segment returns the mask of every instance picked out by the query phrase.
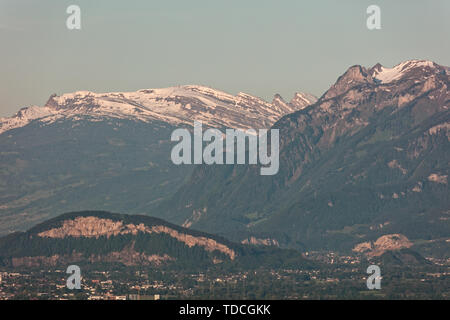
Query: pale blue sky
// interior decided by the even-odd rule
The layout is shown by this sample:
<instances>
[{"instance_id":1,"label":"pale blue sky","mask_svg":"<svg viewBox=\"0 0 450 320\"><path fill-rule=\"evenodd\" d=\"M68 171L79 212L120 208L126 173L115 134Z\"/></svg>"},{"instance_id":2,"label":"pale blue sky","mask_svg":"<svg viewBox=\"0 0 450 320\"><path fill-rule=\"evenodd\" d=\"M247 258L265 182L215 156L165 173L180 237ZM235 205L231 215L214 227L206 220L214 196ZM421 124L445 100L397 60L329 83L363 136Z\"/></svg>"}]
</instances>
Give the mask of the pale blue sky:
<instances>
[{"instance_id":1,"label":"pale blue sky","mask_svg":"<svg viewBox=\"0 0 450 320\"><path fill-rule=\"evenodd\" d=\"M288 101L296 91L309 92L319 96L350 66L356 64L371 66L379 62L388 67L408 59L428 59L444 65L450 66L450 0L417 1L411 0L331 0L327 1L207 0L124 0L0 0L0 116L10 116L21 107L33 104L43 105L51 94L87 90L100 92L115 91L133 91L138 89L187 84L202 84L232 93L242 91L270 100L278 92ZM69 31L66 27L66 8L71 4L80 5L82 12L82 31ZM371 31L366 28L366 9L371 3L381 6L382 30Z\"/></svg>"}]
</instances>

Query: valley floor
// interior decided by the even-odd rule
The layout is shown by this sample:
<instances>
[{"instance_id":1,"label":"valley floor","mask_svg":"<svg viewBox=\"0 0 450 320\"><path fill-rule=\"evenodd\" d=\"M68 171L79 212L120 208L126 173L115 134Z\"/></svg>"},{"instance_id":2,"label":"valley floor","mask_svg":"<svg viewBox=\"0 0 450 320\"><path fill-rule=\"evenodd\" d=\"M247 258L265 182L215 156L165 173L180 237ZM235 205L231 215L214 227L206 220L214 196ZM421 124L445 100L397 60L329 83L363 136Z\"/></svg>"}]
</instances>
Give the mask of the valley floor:
<instances>
[{"instance_id":1,"label":"valley floor","mask_svg":"<svg viewBox=\"0 0 450 320\"><path fill-rule=\"evenodd\" d=\"M98 300L109 299L114 300L123 299L145 300L153 299L314 299L450 299L450 271L448 265L433 265L410 267L393 267L382 269L381 290L369 290L366 285L367 273L367 264L356 262L325 264L319 269L304 270L282 269L271 269L241 270L225 269L218 266L204 271L154 268L133 268L121 266L102 266L92 265L80 266L82 270L82 283L81 290L70 290L66 288L66 281L68 276L63 268L16 270L2 268L0 272L1 277L0 288L0 299L82 299Z\"/></svg>"}]
</instances>

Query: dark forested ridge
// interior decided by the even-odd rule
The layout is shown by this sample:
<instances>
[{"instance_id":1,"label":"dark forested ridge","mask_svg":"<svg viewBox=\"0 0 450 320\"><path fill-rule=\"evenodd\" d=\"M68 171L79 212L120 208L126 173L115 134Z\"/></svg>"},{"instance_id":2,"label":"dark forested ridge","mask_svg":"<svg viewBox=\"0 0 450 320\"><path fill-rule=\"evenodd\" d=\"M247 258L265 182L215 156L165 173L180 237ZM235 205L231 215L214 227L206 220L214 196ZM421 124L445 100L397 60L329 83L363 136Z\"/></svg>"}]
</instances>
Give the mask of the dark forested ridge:
<instances>
[{"instance_id":1,"label":"dark forested ridge","mask_svg":"<svg viewBox=\"0 0 450 320\"><path fill-rule=\"evenodd\" d=\"M24 266L56 265L74 262L105 263L120 263L126 265L145 265L181 268L196 268L220 264L250 268L264 266L281 267L285 266L298 267L308 267L316 264L307 260L298 251L267 247L245 245L231 242L221 237L184 228L150 216L117 214L101 211L84 211L64 214L40 224L25 232L19 232L0 238L0 257L3 265ZM132 228L141 228L135 232L131 232Z\"/></svg>"}]
</instances>

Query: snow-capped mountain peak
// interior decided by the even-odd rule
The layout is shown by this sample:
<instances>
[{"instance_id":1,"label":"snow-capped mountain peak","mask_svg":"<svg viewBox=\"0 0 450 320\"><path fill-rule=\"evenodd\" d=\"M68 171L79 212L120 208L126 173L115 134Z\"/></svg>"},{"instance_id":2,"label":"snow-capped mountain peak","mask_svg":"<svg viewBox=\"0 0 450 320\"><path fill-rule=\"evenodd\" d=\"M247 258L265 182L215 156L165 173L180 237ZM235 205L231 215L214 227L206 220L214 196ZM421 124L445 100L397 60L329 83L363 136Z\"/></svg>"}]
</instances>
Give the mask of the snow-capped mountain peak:
<instances>
[{"instance_id":1,"label":"snow-capped mountain peak","mask_svg":"<svg viewBox=\"0 0 450 320\"><path fill-rule=\"evenodd\" d=\"M45 106L43 107L35 106L26 107L21 109L15 114L11 117L7 118L0 118L0 134L11 129L24 126L31 122L32 120L37 119L44 118L53 114L54 111L50 108Z\"/></svg>"},{"instance_id":2,"label":"snow-capped mountain peak","mask_svg":"<svg viewBox=\"0 0 450 320\"><path fill-rule=\"evenodd\" d=\"M144 89L133 92L121 92L99 93L88 91L80 91L59 95L51 95L44 107L34 106L22 109L11 118L0 118L0 134L11 129L24 126L35 120L48 124L60 119L77 120L81 119L100 120L106 118L114 118L148 122L155 121L160 121L176 125L191 125L195 121L202 121L206 126L239 128L243 129L254 128L267 128L284 115L299 109L294 106L286 108L280 108L257 97L241 92L235 96L225 92L204 86L194 85L186 85L157 89Z\"/></svg>"},{"instance_id":3,"label":"snow-capped mountain peak","mask_svg":"<svg viewBox=\"0 0 450 320\"><path fill-rule=\"evenodd\" d=\"M411 73L416 70L422 71L427 71L436 70L437 66L434 62L426 60L407 60L397 65L392 68L387 68L379 64L375 65L371 70L371 74L373 78L383 83L389 83L403 78Z\"/></svg>"},{"instance_id":4,"label":"snow-capped mountain peak","mask_svg":"<svg viewBox=\"0 0 450 320\"><path fill-rule=\"evenodd\" d=\"M314 95L307 93L299 92L298 91L290 102L291 105L298 109L302 109L308 106L309 105L314 104L318 99Z\"/></svg>"}]
</instances>

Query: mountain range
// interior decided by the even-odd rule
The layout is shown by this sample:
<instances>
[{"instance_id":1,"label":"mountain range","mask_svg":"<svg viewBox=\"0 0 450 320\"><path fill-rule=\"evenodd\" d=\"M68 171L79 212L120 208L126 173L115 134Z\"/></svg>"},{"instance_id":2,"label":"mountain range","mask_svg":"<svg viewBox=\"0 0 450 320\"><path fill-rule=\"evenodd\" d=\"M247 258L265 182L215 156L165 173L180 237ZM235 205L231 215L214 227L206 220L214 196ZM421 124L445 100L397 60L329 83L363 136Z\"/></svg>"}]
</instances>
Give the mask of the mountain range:
<instances>
[{"instance_id":1,"label":"mountain range","mask_svg":"<svg viewBox=\"0 0 450 320\"><path fill-rule=\"evenodd\" d=\"M234 128L238 129L261 128L268 128L283 115L300 110L318 100L311 94L297 93L289 103L285 102L281 96L276 94L271 104L259 98L240 92L236 96L204 86L188 85L158 89L145 89L134 92L97 93L86 91L81 91L58 96L54 93L43 107L33 106L23 108L10 118L0 118L0 134L13 129L24 127L33 122L37 122L42 126L47 126L52 124L69 120L76 122L82 120L89 120L93 122L106 121L113 119L139 121L147 123L158 121L174 125L185 125L192 126L193 120L200 121L205 125L217 128Z\"/></svg>"},{"instance_id":2,"label":"mountain range","mask_svg":"<svg viewBox=\"0 0 450 320\"><path fill-rule=\"evenodd\" d=\"M314 250L349 250L359 243L373 241L385 234L401 234L423 248L434 245L448 248L450 240L450 202L448 183L450 151L449 68L429 61L410 60L388 69L378 64L371 68L356 65L351 67L312 105L283 117L272 126L280 131L280 172L270 177L260 176L258 166L197 166L189 181L170 199L160 204L153 214L182 225L223 235L237 241L245 241L250 237L269 240L283 246Z\"/></svg>"},{"instance_id":3,"label":"mountain range","mask_svg":"<svg viewBox=\"0 0 450 320\"><path fill-rule=\"evenodd\" d=\"M450 207L448 182L450 153L449 68L430 61L409 60L390 68L377 64L372 67L352 66L318 99L308 94L298 93L289 103L277 94L271 103L242 93L235 96L206 87L192 86L142 90L131 93L106 93L79 92L51 97L45 106L24 108L13 117L0 119L0 234L22 230L66 211L103 210L155 216L175 224L228 238L237 243L267 244L304 250L340 250L349 252L363 243L374 243L384 235L397 235L422 252L437 252L448 256L450 239ZM280 170L275 176L259 176L259 165L221 165L175 166L170 161L170 134L177 127L190 127L195 119L207 126L219 128L274 128L280 131Z\"/></svg>"},{"instance_id":4,"label":"mountain range","mask_svg":"<svg viewBox=\"0 0 450 320\"><path fill-rule=\"evenodd\" d=\"M22 109L11 118L0 118L0 234L26 229L35 224L65 212L97 209L139 214L146 214L162 200L173 194L191 173L192 166L174 166L170 159L170 152L173 145L170 140L171 133L178 127L192 127L194 120L201 121L205 127L226 128L267 128L284 115L303 108L317 100L314 96L298 92L289 104L277 95L271 103L244 93L233 95L206 87L193 85L158 89L148 89L135 92L111 93L76 92L59 96L52 95L43 107L33 106Z\"/></svg>"}]
</instances>

